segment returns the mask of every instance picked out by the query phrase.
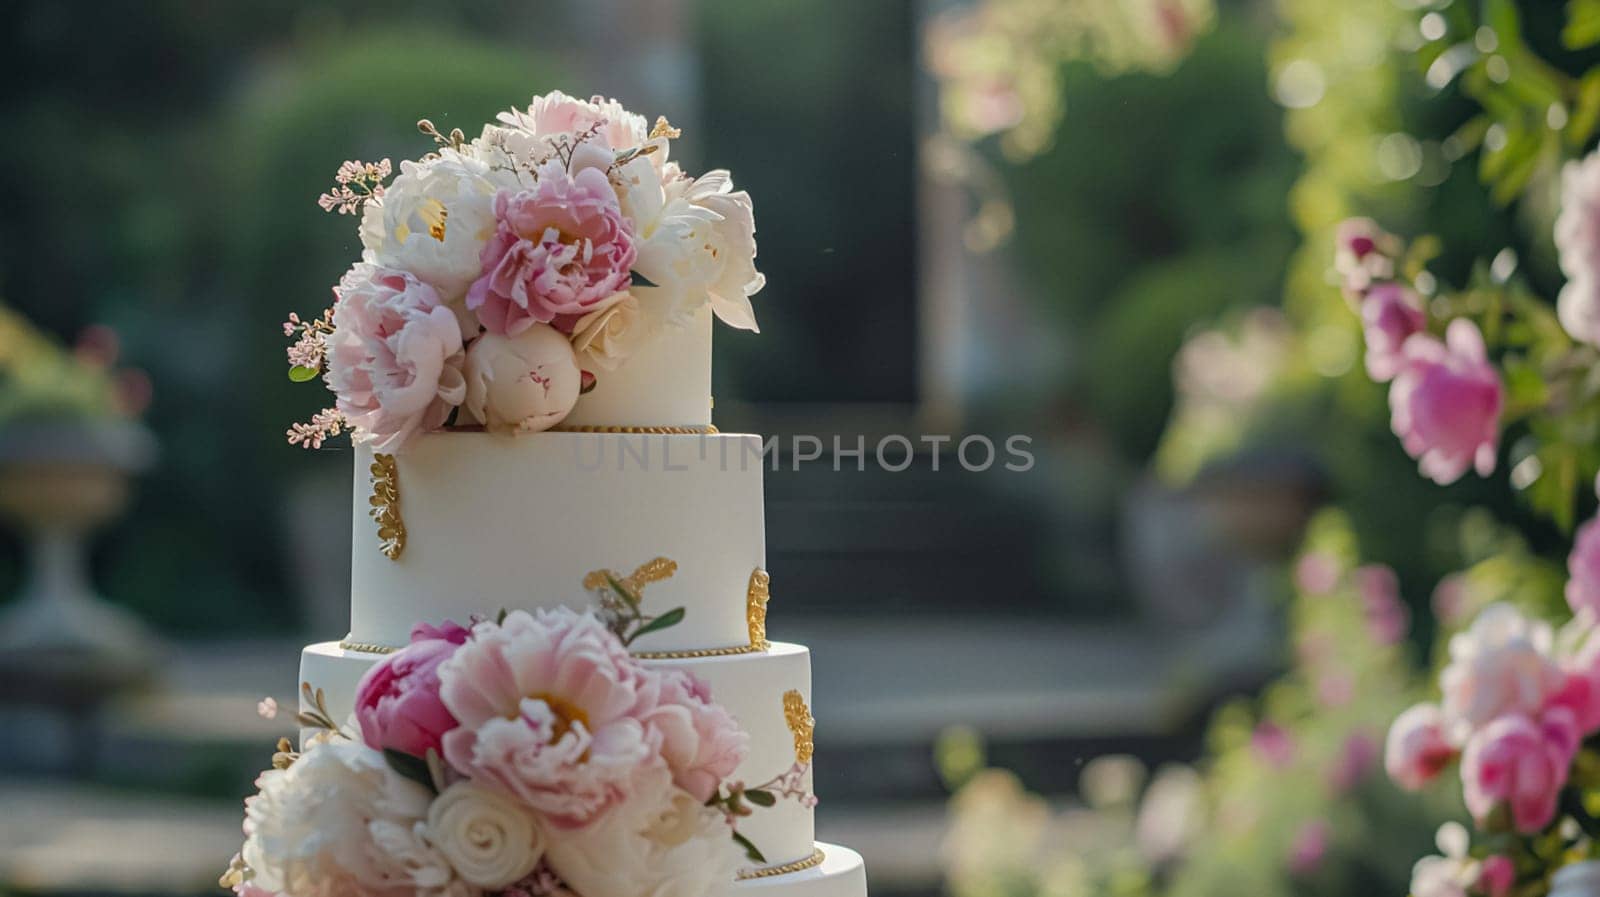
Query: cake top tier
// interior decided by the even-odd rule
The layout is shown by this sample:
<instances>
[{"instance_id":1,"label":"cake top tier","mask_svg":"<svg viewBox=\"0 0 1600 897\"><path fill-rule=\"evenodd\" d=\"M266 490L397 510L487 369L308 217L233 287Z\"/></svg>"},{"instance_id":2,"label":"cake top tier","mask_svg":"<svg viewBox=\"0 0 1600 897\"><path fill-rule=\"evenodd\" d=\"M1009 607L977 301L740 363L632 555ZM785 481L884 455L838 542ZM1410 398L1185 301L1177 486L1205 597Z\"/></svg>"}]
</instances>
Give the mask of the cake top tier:
<instances>
[{"instance_id":1,"label":"cake top tier","mask_svg":"<svg viewBox=\"0 0 1600 897\"><path fill-rule=\"evenodd\" d=\"M751 199L720 169L691 178L670 157L671 141L680 134L662 117L652 126L611 99L579 100L556 91L503 114L470 141L459 128L444 135L427 119L418 124L436 148L413 162L345 162L332 189L318 200L324 209L358 217L363 254L339 280L332 306L308 320L292 314L285 324L291 380L324 380L336 403L288 431L289 442L315 448L344 430L378 451L397 453L419 433L455 428L529 432L558 428L710 428L710 331L712 315L739 329L757 330L750 298L765 282L756 268Z\"/></svg>"}]
</instances>

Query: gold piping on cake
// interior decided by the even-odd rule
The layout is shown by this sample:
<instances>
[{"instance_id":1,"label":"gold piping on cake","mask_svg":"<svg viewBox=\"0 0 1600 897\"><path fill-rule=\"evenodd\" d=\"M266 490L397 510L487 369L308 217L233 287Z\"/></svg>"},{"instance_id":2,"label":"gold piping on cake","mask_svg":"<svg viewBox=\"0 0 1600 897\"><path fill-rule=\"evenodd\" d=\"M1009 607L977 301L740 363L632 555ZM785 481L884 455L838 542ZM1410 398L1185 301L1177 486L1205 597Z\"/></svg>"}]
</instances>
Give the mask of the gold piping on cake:
<instances>
[{"instance_id":1,"label":"gold piping on cake","mask_svg":"<svg viewBox=\"0 0 1600 897\"><path fill-rule=\"evenodd\" d=\"M757 653L766 650L765 646L747 645L717 648L691 649L672 651L651 651L631 652L633 657L640 659L654 660L675 659L694 659Z\"/></svg>"},{"instance_id":2,"label":"gold piping on cake","mask_svg":"<svg viewBox=\"0 0 1600 897\"><path fill-rule=\"evenodd\" d=\"M814 743L813 739L815 722L801 693L796 690L789 690L783 696L784 711L786 723L793 736L797 763L808 764L814 756Z\"/></svg>"},{"instance_id":3,"label":"gold piping on cake","mask_svg":"<svg viewBox=\"0 0 1600 897\"><path fill-rule=\"evenodd\" d=\"M622 426L600 425L558 425L550 428L550 432L620 434L679 435L715 435L720 432L713 424L688 426Z\"/></svg>"},{"instance_id":4,"label":"gold piping on cake","mask_svg":"<svg viewBox=\"0 0 1600 897\"><path fill-rule=\"evenodd\" d=\"M767 605L770 599L770 576L765 570L758 568L751 573L747 589L747 619L750 648L763 651L769 647L766 632Z\"/></svg>"},{"instance_id":5,"label":"gold piping on cake","mask_svg":"<svg viewBox=\"0 0 1600 897\"><path fill-rule=\"evenodd\" d=\"M338 642L338 647L343 650L362 653L385 654L392 653L400 649L398 647L372 643L364 643L345 639Z\"/></svg>"},{"instance_id":6,"label":"gold piping on cake","mask_svg":"<svg viewBox=\"0 0 1600 897\"><path fill-rule=\"evenodd\" d=\"M371 507L369 514L377 524L381 552L392 561L398 559L406 546L406 530L400 511L400 498L396 458L392 454L376 453L370 471L373 492L369 500Z\"/></svg>"},{"instance_id":7,"label":"gold piping on cake","mask_svg":"<svg viewBox=\"0 0 1600 897\"><path fill-rule=\"evenodd\" d=\"M816 867L822 864L825 859L825 853L819 848L815 848L810 856L802 860L775 866L740 870L737 875L738 880L746 880L771 877L793 873Z\"/></svg>"},{"instance_id":8,"label":"gold piping on cake","mask_svg":"<svg viewBox=\"0 0 1600 897\"><path fill-rule=\"evenodd\" d=\"M674 561L664 557L657 557L641 565L625 578L612 571L605 569L592 571L586 575L582 583L584 589L590 591L607 588L610 580L614 580L636 596L641 592L645 585L669 578L675 574L678 564Z\"/></svg>"}]
</instances>

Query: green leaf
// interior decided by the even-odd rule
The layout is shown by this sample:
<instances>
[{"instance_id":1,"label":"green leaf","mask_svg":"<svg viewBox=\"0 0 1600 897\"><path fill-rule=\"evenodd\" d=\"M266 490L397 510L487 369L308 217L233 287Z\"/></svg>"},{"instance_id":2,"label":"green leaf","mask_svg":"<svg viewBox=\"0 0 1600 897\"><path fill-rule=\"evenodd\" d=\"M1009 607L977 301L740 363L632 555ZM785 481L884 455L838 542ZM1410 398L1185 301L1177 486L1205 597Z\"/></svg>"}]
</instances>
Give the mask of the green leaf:
<instances>
[{"instance_id":1,"label":"green leaf","mask_svg":"<svg viewBox=\"0 0 1600 897\"><path fill-rule=\"evenodd\" d=\"M1567 21L1562 33L1562 40L1567 49L1578 50L1590 47L1600 42L1600 0L1570 0L1567 6Z\"/></svg>"},{"instance_id":2,"label":"green leaf","mask_svg":"<svg viewBox=\"0 0 1600 897\"><path fill-rule=\"evenodd\" d=\"M746 837L736 831L732 833L733 840L744 848L747 857L753 861L761 863L765 863L766 859L759 849Z\"/></svg>"},{"instance_id":3,"label":"green leaf","mask_svg":"<svg viewBox=\"0 0 1600 897\"><path fill-rule=\"evenodd\" d=\"M630 270L630 287L654 287L659 286L653 282L636 270Z\"/></svg>"},{"instance_id":4,"label":"green leaf","mask_svg":"<svg viewBox=\"0 0 1600 897\"><path fill-rule=\"evenodd\" d=\"M320 374L320 369L297 365L290 368L288 374L290 381L298 383L307 382L316 379Z\"/></svg>"},{"instance_id":5,"label":"green leaf","mask_svg":"<svg viewBox=\"0 0 1600 897\"><path fill-rule=\"evenodd\" d=\"M1521 28L1519 14L1514 0L1483 0L1483 20L1485 25L1494 31L1501 47L1506 48L1521 42Z\"/></svg>"},{"instance_id":6,"label":"green leaf","mask_svg":"<svg viewBox=\"0 0 1600 897\"><path fill-rule=\"evenodd\" d=\"M771 807L775 805L776 801L776 797L771 792L764 790L745 790L742 795L753 804L763 807Z\"/></svg>"},{"instance_id":7,"label":"green leaf","mask_svg":"<svg viewBox=\"0 0 1600 897\"><path fill-rule=\"evenodd\" d=\"M384 748L383 754L390 767L398 774L421 785L431 793L437 793L426 760L391 748Z\"/></svg>"},{"instance_id":8,"label":"green leaf","mask_svg":"<svg viewBox=\"0 0 1600 897\"><path fill-rule=\"evenodd\" d=\"M628 643L648 633L663 630L682 622L686 615L686 609L680 606L650 620L634 632L628 639Z\"/></svg>"},{"instance_id":9,"label":"green leaf","mask_svg":"<svg viewBox=\"0 0 1600 897\"><path fill-rule=\"evenodd\" d=\"M1575 104L1570 116L1565 135L1569 146L1577 148L1586 145L1600 122L1600 68L1596 68L1583 75L1578 83Z\"/></svg>"}]
</instances>

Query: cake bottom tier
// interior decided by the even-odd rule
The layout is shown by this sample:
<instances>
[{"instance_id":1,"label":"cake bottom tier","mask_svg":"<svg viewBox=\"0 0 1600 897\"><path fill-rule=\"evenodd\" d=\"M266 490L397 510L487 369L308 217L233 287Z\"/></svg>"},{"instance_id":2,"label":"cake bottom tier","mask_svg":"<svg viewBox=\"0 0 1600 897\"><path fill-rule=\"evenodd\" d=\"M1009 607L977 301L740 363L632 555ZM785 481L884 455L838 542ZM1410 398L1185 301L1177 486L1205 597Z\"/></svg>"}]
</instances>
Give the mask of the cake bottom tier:
<instances>
[{"instance_id":1,"label":"cake bottom tier","mask_svg":"<svg viewBox=\"0 0 1600 897\"><path fill-rule=\"evenodd\" d=\"M733 894L739 897L867 897L867 885L863 859L858 853L845 847L818 842L815 847L821 858L820 863L798 871L741 880L735 886Z\"/></svg>"},{"instance_id":2,"label":"cake bottom tier","mask_svg":"<svg viewBox=\"0 0 1600 897\"><path fill-rule=\"evenodd\" d=\"M749 753L733 777L752 786L784 773L797 759L796 736L790 731L785 695L793 692L803 712L810 705L810 653L804 646L773 642L769 650L739 655L698 658L646 659L647 665L684 669L709 684L712 698L728 709L750 736ZM812 808L795 799L784 799L740 821L740 831L760 848L771 866L749 871L764 872L804 863L813 856L814 833ZM384 655L342 648L337 642L311 644L302 651L299 681L324 694L326 708L335 720L343 722L352 711L358 684L365 672ZM798 890L797 894L825 894L833 891ZM801 784L808 789L812 780L808 771Z\"/></svg>"}]
</instances>

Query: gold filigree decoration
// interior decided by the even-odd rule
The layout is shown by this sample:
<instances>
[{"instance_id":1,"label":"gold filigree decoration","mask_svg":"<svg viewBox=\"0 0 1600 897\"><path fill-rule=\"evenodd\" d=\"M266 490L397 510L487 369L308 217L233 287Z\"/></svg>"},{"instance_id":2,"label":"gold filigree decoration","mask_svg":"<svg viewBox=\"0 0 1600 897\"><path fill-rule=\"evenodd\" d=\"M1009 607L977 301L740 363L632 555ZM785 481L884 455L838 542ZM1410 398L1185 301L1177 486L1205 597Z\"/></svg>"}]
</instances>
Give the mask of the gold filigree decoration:
<instances>
[{"instance_id":1,"label":"gold filigree decoration","mask_svg":"<svg viewBox=\"0 0 1600 897\"><path fill-rule=\"evenodd\" d=\"M770 647L766 633L767 606L770 599L770 575L764 570L757 568L751 574L747 589L747 621L751 650L765 650Z\"/></svg>"},{"instance_id":2,"label":"gold filigree decoration","mask_svg":"<svg viewBox=\"0 0 1600 897\"><path fill-rule=\"evenodd\" d=\"M691 426L621 426L599 425L558 425L550 428L549 432L620 434L681 435L715 435L720 432L715 426L710 424Z\"/></svg>"},{"instance_id":3,"label":"gold filigree decoration","mask_svg":"<svg viewBox=\"0 0 1600 897\"><path fill-rule=\"evenodd\" d=\"M774 866L740 870L737 874L738 880L748 880L778 876L810 869L821 865L825 859L825 853L819 848L814 848L812 854L807 858L793 862Z\"/></svg>"},{"instance_id":4,"label":"gold filigree decoration","mask_svg":"<svg viewBox=\"0 0 1600 897\"><path fill-rule=\"evenodd\" d=\"M625 578L612 570L604 569L592 571L585 576L582 584L585 589L591 591L607 588L613 579L637 597L645 586L651 583L667 579L674 575L678 566L676 562L664 557L657 557L641 565Z\"/></svg>"},{"instance_id":5,"label":"gold filigree decoration","mask_svg":"<svg viewBox=\"0 0 1600 897\"><path fill-rule=\"evenodd\" d=\"M784 711L786 723L793 736L797 763L808 764L814 756L814 743L813 739L815 722L803 697L798 690L788 690L783 696Z\"/></svg>"},{"instance_id":6,"label":"gold filigree decoration","mask_svg":"<svg viewBox=\"0 0 1600 897\"><path fill-rule=\"evenodd\" d=\"M373 492L369 500L371 506L369 514L377 524L381 552L392 561L398 559L406 546L406 530L400 511L400 496L398 484L398 470L395 457L391 454L375 453L370 470Z\"/></svg>"}]
</instances>

